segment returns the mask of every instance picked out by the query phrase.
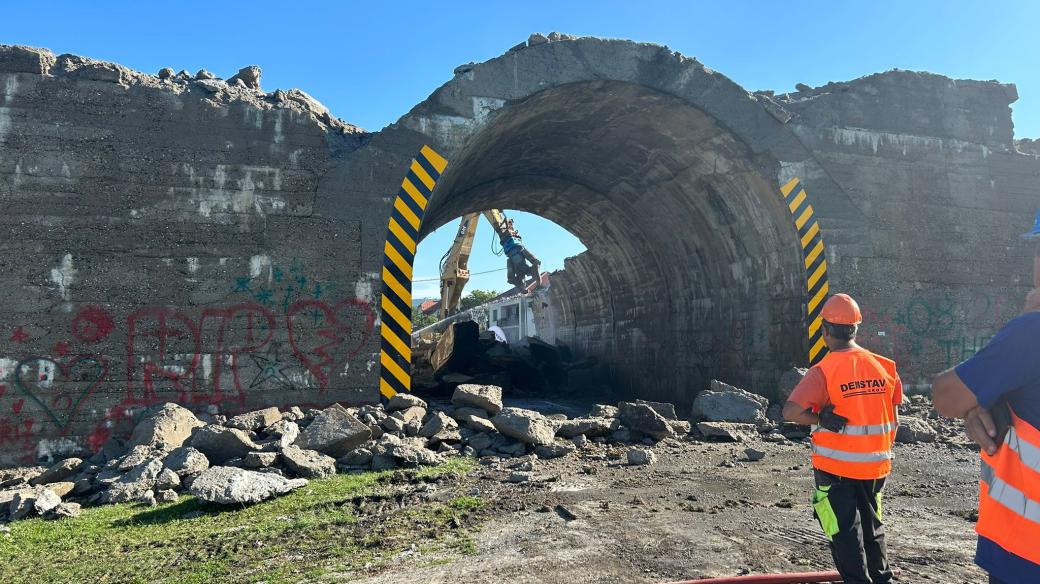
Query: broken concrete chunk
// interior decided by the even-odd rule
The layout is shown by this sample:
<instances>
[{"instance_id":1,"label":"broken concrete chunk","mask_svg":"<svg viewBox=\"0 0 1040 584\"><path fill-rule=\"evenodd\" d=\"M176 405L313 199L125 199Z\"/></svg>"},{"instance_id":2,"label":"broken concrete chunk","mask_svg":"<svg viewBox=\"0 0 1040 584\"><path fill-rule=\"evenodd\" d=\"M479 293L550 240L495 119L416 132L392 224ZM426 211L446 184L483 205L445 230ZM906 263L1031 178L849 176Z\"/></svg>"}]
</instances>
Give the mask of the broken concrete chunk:
<instances>
[{"instance_id":1,"label":"broken concrete chunk","mask_svg":"<svg viewBox=\"0 0 1040 584\"><path fill-rule=\"evenodd\" d=\"M154 490L167 490L179 488L181 484L180 477L172 470L168 468L164 468L155 480Z\"/></svg>"},{"instance_id":2,"label":"broken concrete chunk","mask_svg":"<svg viewBox=\"0 0 1040 584\"><path fill-rule=\"evenodd\" d=\"M900 417L895 439L898 443L913 444L920 442L934 442L937 436L936 432L927 422L920 418L905 415Z\"/></svg>"},{"instance_id":3,"label":"broken concrete chunk","mask_svg":"<svg viewBox=\"0 0 1040 584\"><path fill-rule=\"evenodd\" d=\"M527 42L528 46L534 46L542 44L548 43L549 41L548 37L540 33L532 33L529 37Z\"/></svg>"},{"instance_id":4,"label":"broken concrete chunk","mask_svg":"<svg viewBox=\"0 0 1040 584\"><path fill-rule=\"evenodd\" d=\"M243 86L252 89L259 89L262 72L260 66L252 65L240 69L237 74L230 78L227 82L235 84L240 81Z\"/></svg>"},{"instance_id":5,"label":"broken concrete chunk","mask_svg":"<svg viewBox=\"0 0 1040 584\"><path fill-rule=\"evenodd\" d=\"M81 515L81 506L79 503L71 502L62 502L46 513L45 518L53 520L68 518L74 518Z\"/></svg>"},{"instance_id":6,"label":"broken concrete chunk","mask_svg":"<svg viewBox=\"0 0 1040 584\"><path fill-rule=\"evenodd\" d=\"M700 392L694 400L692 411L692 419L716 422L761 423L766 421L765 413L769 404L767 398L752 393L715 380L711 381L711 389Z\"/></svg>"},{"instance_id":7,"label":"broken concrete chunk","mask_svg":"<svg viewBox=\"0 0 1040 584\"><path fill-rule=\"evenodd\" d=\"M766 452L752 447L745 448L745 455L749 461L753 461L751 462L762 460L766 456Z\"/></svg>"},{"instance_id":8,"label":"broken concrete chunk","mask_svg":"<svg viewBox=\"0 0 1040 584\"><path fill-rule=\"evenodd\" d=\"M622 402L618 404L620 422L630 430L658 439L662 439L672 436L673 432L666 419L651 407L646 404L627 402Z\"/></svg>"},{"instance_id":9,"label":"broken concrete chunk","mask_svg":"<svg viewBox=\"0 0 1040 584\"><path fill-rule=\"evenodd\" d=\"M180 447L191 435L194 430L205 425L189 410L173 403L165 403L159 406L146 411L140 421L135 427L127 444L131 447L138 446L145 446L170 449Z\"/></svg>"},{"instance_id":10,"label":"broken concrete chunk","mask_svg":"<svg viewBox=\"0 0 1040 584\"><path fill-rule=\"evenodd\" d=\"M424 466L430 466L440 464L443 460L440 455L426 448L424 444L412 442L410 438L409 441L394 445L390 450L390 454L403 466L409 467Z\"/></svg>"},{"instance_id":11,"label":"broken concrete chunk","mask_svg":"<svg viewBox=\"0 0 1040 584\"><path fill-rule=\"evenodd\" d=\"M61 499L58 495L48 488L44 487L36 487L33 497L33 510L38 514L42 516L61 504Z\"/></svg>"},{"instance_id":12,"label":"broken concrete chunk","mask_svg":"<svg viewBox=\"0 0 1040 584\"><path fill-rule=\"evenodd\" d=\"M256 503L278 495L282 495L309 483L306 479L287 479L275 474L252 471L230 467L216 466L203 471L192 483L190 490L191 494L204 501L227 505Z\"/></svg>"},{"instance_id":13,"label":"broken concrete chunk","mask_svg":"<svg viewBox=\"0 0 1040 584\"><path fill-rule=\"evenodd\" d=\"M642 447L633 447L628 450L627 455L627 460L630 465L650 465L656 463L656 454L651 449Z\"/></svg>"},{"instance_id":14,"label":"broken concrete chunk","mask_svg":"<svg viewBox=\"0 0 1040 584\"><path fill-rule=\"evenodd\" d=\"M273 423L264 430L266 435L276 437L277 448L282 448L294 444L299 437L300 433L299 425L295 422L284 419Z\"/></svg>"},{"instance_id":15,"label":"broken concrete chunk","mask_svg":"<svg viewBox=\"0 0 1040 584\"><path fill-rule=\"evenodd\" d=\"M458 428L458 423L453 419L442 412L435 412L420 429L417 436L429 438L443 431L450 430L454 430Z\"/></svg>"},{"instance_id":16,"label":"broken concrete chunk","mask_svg":"<svg viewBox=\"0 0 1040 584\"><path fill-rule=\"evenodd\" d=\"M168 80L174 78L175 72L171 67L165 67L160 70L157 75L160 80Z\"/></svg>"},{"instance_id":17,"label":"broken concrete chunk","mask_svg":"<svg viewBox=\"0 0 1040 584\"><path fill-rule=\"evenodd\" d=\"M161 490L155 493L155 498L156 502L160 504L165 503L171 503L177 501L179 497L179 495L176 491L172 490Z\"/></svg>"},{"instance_id":18,"label":"broken concrete chunk","mask_svg":"<svg viewBox=\"0 0 1040 584\"><path fill-rule=\"evenodd\" d=\"M0 72L9 73L26 73L40 75L47 75L57 59L50 50L16 45L0 45Z\"/></svg>"},{"instance_id":19,"label":"broken concrete chunk","mask_svg":"<svg viewBox=\"0 0 1040 584\"><path fill-rule=\"evenodd\" d=\"M501 387L490 385L463 384L458 386L455 390L452 397L452 404L458 407L467 407L480 408L492 416L498 413L503 408Z\"/></svg>"},{"instance_id":20,"label":"broken concrete chunk","mask_svg":"<svg viewBox=\"0 0 1040 584\"><path fill-rule=\"evenodd\" d=\"M45 471L28 482L32 486L41 485L63 481L72 476L83 466L83 460L78 458L69 458L58 462L46 469Z\"/></svg>"},{"instance_id":21,"label":"broken concrete chunk","mask_svg":"<svg viewBox=\"0 0 1040 584\"><path fill-rule=\"evenodd\" d=\"M753 424L732 423L724 422L701 422L696 425L698 430L704 437L720 438L730 441L738 442L751 441L758 437L757 427Z\"/></svg>"},{"instance_id":22,"label":"broken concrete chunk","mask_svg":"<svg viewBox=\"0 0 1040 584\"><path fill-rule=\"evenodd\" d=\"M338 466L353 467L360 467L368 465L372 462L373 455L372 451L366 448L355 448L336 461Z\"/></svg>"},{"instance_id":23,"label":"broken concrete chunk","mask_svg":"<svg viewBox=\"0 0 1040 584\"><path fill-rule=\"evenodd\" d=\"M535 454L541 459L553 459L563 457L576 451L576 446L569 442L565 443L557 442L547 445L539 445L535 447Z\"/></svg>"},{"instance_id":24,"label":"broken concrete chunk","mask_svg":"<svg viewBox=\"0 0 1040 584\"><path fill-rule=\"evenodd\" d=\"M250 452L243 458L243 467L250 468L265 468L275 465L279 457L279 452Z\"/></svg>"},{"instance_id":25,"label":"broken concrete chunk","mask_svg":"<svg viewBox=\"0 0 1040 584\"><path fill-rule=\"evenodd\" d=\"M664 402L646 401L648 400L637 399L635 403L647 405L667 420L678 420L674 405L670 403Z\"/></svg>"},{"instance_id":26,"label":"broken concrete chunk","mask_svg":"<svg viewBox=\"0 0 1040 584\"><path fill-rule=\"evenodd\" d=\"M496 430L494 426L487 417L471 414L467 414L457 420L462 423L467 427L478 432L492 432Z\"/></svg>"},{"instance_id":27,"label":"broken concrete chunk","mask_svg":"<svg viewBox=\"0 0 1040 584\"><path fill-rule=\"evenodd\" d=\"M555 426L540 413L532 410L511 407L503 409L490 420L496 429L503 435L511 437L525 443L547 445L553 443L555 435Z\"/></svg>"},{"instance_id":28,"label":"broken concrete chunk","mask_svg":"<svg viewBox=\"0 0 1040 584\"><path fill-rule=\"evenodd\" d=\"M167 455L164 460L164 465L169 469L175 472L181 477L187 475L200 473L210 467L209 459L200 451L193 447L182 447L174 450Z\"/></svg>"},{"instance_id":29,"label":"broken concrete chunk","mask_svg":"<svg viewBox=\"0 0 1040 584\"><path fill-rule=\"evenodd\" d=\"M805 376L807 369L803 368L792 367L783 373L779 380L777 390L779 403L785 402L798 384Z\"/></svg>"},{"instance_id":30,"label":"broken concrete chunk","mask_svg":"<svg viewBox=\"0 0 1040 584\"><path fill-rule=\"evenodd\" d=\"M249 436L246 432L236 428L230 428L213 425L209 425L195 431L186 444L203 453L211 464L219 465L231 459L244 457L248 452L262 449Z\"/></svg>"},{"instance_id":31,"label":"broken concrete chunk","mask_svg":"<svg viewBox=\"0 0 1040 584\"><path fill-rule=\"evenodd\" d=\"M226 426L247 431L257 431L272 425L282 420L282 415L277 407L272 407L237 415L227 421Z\"/></svg>"},{"instance_id":32,"label":"broken concrete chunk","mask_svg":"<svg viewBox=\"0 0 1040 584\"><path fill-rule=\"evenodd\" d=\"M619 412L617 407L609 405L595 404L590 410L589 417L593 417L614 418L618 416Z\"/></svg>"},{"instance_id":33,"label":"broken concrete chunk","mask_svg":"<svg viewBox=\"0 0 1040 584\"><path fill-rule=\"evenodd\" d=\"M204 80L215 79L216 76L212 73L205 69L201 69L195 73L195 79L200 80ZM173 70L170 70L171 75Z\"/></svg>"},{"instance_id":34,"label":"broken concrete chunk","mask_svg":"<svg viewBox=\"0 0 1040 584\"><path fill-rule=\"evenodd\" d=\"M412 394L399 392L392 397L387 404L385 410L387 412L393 412L407 409L413 407L418 407L423 409L427 409L427 403L420 398Z\"/></svg>"},{"instance_id":35,"label":"broken concrete chunk","mask_svg":"<svg viewBox=\"0 0 1040 584\"><path fill-rule=\"evenodd\" d=\"M61 482L56 482L47 484L46 487L60 497L64 497L73 491L76 483L68 481L63 481Z\"/></svg>"},{"instance_id":36,"label":"broken concrete chunk","mask_svg":"<svg viewBox=\"0 0 1040 584\"><path fill-rule=\"evenodd\" d=\"M614 418L577 418L561 422L555 434L565 438L571 438L580 435L585 435L590 437L603 436L607 435L616 430L620 427L620 421Z\"/></svg>"},{"instance_id":37,"label":"broken concrete chunk","mask_svg":"<svg viewBox=\"0 0 1040 584\"><path fill-rule=\"evenodd\" d=\"M338 457L343 455L367 441L373 433L366 425L351 414L342 406L335 404L320 412L306 428L298 441L300 446L321 452L330 456Z\"/></svg>"},{"instance_id":38,"label":"broken concrete chunk","mask_svg":"<svg viewBox=\"0 0 1040 584\"><path fill-rule=\"evenodd\" d=\"M302 449L296 446L289 446L282 450L281 455L284 467L299 476L306 478L323 478L336 473L336 459L313 450Z\"/></svg>"}]
</instances>

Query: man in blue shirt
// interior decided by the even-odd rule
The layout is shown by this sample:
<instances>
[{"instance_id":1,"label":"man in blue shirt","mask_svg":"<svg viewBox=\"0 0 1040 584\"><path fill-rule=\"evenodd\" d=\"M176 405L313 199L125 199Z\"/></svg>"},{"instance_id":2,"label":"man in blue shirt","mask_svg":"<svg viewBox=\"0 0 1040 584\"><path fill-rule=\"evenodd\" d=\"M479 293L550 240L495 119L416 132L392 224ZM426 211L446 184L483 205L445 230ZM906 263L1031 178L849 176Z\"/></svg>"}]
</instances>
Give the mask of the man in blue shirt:
<instances>
[{"instance_id":1,"label":"man in blue shirt","mask_svg":"<svg viewBox=\"0 0 1040 584\"><path fill-rule=\"evenodd\" d=\"M983 471L980 498L992 507L980 506L976 562L989 573L991 584L1040 584L1040 539L1033 537L1040 529L1033 511L1040 507L1040 502L1030 497L1029 487L1036 484L1037 460L1031 455L1036 449L1028 437L1040 435L1036 429L1040 427L1040 287L1028 294L1024 313L1010 322L975 356L938 376L933 383L934 405L941 414L950 417L964 418L966 431L970 438L979 444L983 452ZM1000 420L1014 415L1010 430ZM1010 525L1005 522L1008 516L1014 520ZM1035 278L1040 279L1040 268Z\"/></svg>"}]
</instances>

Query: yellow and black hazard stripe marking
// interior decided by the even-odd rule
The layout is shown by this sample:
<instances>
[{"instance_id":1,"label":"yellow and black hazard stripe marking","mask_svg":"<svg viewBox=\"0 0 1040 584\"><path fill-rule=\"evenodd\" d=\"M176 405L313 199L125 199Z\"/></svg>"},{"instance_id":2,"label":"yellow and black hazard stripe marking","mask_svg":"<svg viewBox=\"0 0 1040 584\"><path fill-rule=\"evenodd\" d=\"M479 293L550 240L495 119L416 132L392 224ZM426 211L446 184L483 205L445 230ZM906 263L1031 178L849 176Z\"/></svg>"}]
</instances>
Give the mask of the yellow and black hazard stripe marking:
<instances>
[{"instance_id":1,"label":"yellow and black hazard stripe marking","mask_svg":"<svg viewBox=\"0 0 1040 584\"><path fill-rule=\"evenodd\" d=\"M829 292L826 261L822 233L806 192L796 177L781 187L781 192L794 219L803 254L807 291L807 324L809 344L808 356L810 365L818 363L828 352L822 336L822 323L821 310Z\"/></svg>"},{"instance_id":2,"label":"yellow and black hazard stripe marking","mask_svg":"<svg viewBox=\"0 0 1040 584\"><path fill-rule=\"evenodd\" d=\"M447 165L447 161L428 146L424 146L412 161L395 200L389 221L382 269L380 379L380 393L388 398L399 392L410 392L412 294L413 264L420 226L434 186Z\"/></svg>"}]
</instances>

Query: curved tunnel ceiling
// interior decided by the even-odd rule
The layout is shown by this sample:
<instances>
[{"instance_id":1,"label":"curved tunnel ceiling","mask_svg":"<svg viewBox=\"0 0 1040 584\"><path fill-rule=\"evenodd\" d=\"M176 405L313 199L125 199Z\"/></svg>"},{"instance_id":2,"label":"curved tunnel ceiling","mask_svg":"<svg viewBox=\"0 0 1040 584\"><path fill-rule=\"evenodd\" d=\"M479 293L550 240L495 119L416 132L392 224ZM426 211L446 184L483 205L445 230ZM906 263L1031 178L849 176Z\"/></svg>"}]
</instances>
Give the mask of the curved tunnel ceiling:
<instances>
[{"instance_id":1,"label":"curved tunnel ceiling","mask_svg":"<svg viewBox=\"0 0 1040 584\"><path fill-rule=\"evenodd\" d=\"M507 106L453 158L431 201L422 235L466 213L492 208L516 209L538 214L573 232L588 249L573 268L553 280L553 304L561 324L560 339L606 358L620 384L647 394L649 374L669 387L657 394L675 398L697 390L712 376L746 382L769 377L804 351L800 341L785 342L781 329L788 323L800 328L800 257L788 213L776 193L774 163L754 159L748 147L706 113L677 98L635 84L595 80L554 87ZM733 351L732 339L738 327L750 341ZM540 242L527 242L537 255Z\"/></svg>"}]
</instances>

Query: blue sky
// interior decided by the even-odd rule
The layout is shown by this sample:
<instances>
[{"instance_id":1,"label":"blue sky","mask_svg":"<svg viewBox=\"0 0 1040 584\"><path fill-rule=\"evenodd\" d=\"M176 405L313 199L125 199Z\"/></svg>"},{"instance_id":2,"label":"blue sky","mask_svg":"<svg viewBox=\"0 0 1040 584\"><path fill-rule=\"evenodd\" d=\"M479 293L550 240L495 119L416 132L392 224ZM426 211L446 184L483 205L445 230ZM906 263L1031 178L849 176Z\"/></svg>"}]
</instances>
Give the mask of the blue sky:
<instances>
[{"instance_id":1,"label":"blue sky","mask_svg":"<svg viewBox=\"0 0 1040 584\"><path fill-rule=\"evenodd\" d=\"M1018 84L1020 99L1013 107L1018 137L1040 137L1040 1L905 0L772 2L744 0L668 2L648 0L636 1L414 2L294 2L255 0L248 2L56 2L8 2L0 19L0 43L32 45L109 60L153 74L165 66L193 71L203 67L225 78L249 63L262 66L264 89L300 87L327 105L336 116L374 131L397 119L448 79L458 64L495 57L536 31L624 38L663 44L702 61L749 89L791 90L799 82L814 86L895 68L925 70L960 78L993 79ZM561 267L564 258L582 250L579 242L546 220L518 214L516 224L549 270ZM423 241L416 265L417 278L435 277L439 259L455 233L451 223ZM470 269L480 271L500 268L504 261L490 253L490 228L483 224ZM470 287L505 289L503 271L474 277ZM415 283L417 296L437 289L436 281Z\"/></svg>"}]
</instances>

